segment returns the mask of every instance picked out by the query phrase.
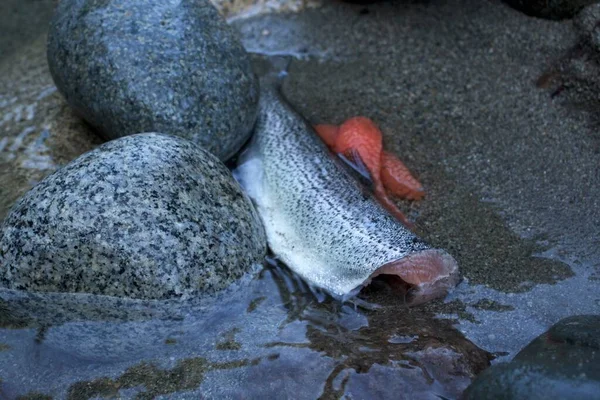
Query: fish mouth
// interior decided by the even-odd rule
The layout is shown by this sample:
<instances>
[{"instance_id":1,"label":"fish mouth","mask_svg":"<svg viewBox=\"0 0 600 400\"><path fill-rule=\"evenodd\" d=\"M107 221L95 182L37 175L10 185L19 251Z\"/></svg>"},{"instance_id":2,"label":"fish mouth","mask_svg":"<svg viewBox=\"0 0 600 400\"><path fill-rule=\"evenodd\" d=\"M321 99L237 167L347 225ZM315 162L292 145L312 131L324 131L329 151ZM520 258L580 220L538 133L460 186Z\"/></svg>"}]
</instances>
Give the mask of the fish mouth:
<instances>
[{"instance_id":1,"label":"fish mouth","mask_svg":"<svg viewBox=\"0 0 600 400\"><path fill-rule=\"evenodd\" d=\"M369 282L374 278L380 276L391 276L400 279L406 288L407 294L407 303L413 305L421 304L430 300L441 297L445 297L457 284L459 280L458 264L454 258L445 251L437 249L428 249L408 255L402 258L383 265L376 270L369 278Z\"/></svg>"}]
</instances>

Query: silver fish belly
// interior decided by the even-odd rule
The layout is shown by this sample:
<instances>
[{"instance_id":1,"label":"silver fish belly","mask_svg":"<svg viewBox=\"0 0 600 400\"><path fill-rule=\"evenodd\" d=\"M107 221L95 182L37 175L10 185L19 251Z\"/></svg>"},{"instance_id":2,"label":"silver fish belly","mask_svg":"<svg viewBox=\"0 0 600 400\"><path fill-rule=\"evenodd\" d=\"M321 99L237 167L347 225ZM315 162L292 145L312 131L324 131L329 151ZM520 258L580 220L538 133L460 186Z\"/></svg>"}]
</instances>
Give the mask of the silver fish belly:
<instances>
[{"instance_id":1,"label":"silver fish belly","mask_svg":"<svg viewBox=\"0 0 600 400\"><path fill-rule=\"evenodd\" d=\"M382 274L398 276L411 287L412 302L416 303L445 295L458 281L458 269L456 261L445 251L432 248L388 213L327 148L307 122L287 104L276 88L262 88L258 119L253 139L239 160L235 175L255 203L267 233L268 243L273 253L291 269L309 283L326 290L335 297L346 298L356 293L374 277Z\"/></svg>"}]
</instances>

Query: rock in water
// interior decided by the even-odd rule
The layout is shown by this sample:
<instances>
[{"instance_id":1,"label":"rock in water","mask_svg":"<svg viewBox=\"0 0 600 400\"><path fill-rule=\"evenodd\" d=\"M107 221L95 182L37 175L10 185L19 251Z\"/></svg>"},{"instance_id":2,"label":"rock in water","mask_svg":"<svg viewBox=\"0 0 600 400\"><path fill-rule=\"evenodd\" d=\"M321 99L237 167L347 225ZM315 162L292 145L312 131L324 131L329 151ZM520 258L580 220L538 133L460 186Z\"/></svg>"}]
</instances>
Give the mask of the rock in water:
<instances>
[{"instance_id":1,"label":"rock in water","mask_svg":"<svg viewBox=\"0 0 600 400\"><path fill-rule=\"evenodd\" d=\"M562 399L600 399L600 315L579 315L563 319L529 344L510 362L493 366L482 373L465 392L464 400L487 399L519 400L524 399L540 400L553 398Z\"/></svg>"},{"instance_id":2,"label":"rock in water","mask_svg":"<svg viewBox=\"0 0 600 400\"><path fill-rule=\"evenodd\" d=\"M184 137L202 146L223 160L232 156L249 137L256 117L258 97L258 84L248 56L235 33L207 0L62 0L58 6L50 28L48 40L48 62L55 83L70 105L107 138L112 139L141 132L162 132Z\"/></svg>"},{"instance_id":3,"label":"rock in water","mask_svg":"<svg viewBox=\"0 0 600 400\"><path fill-rule=\"evenodd\" d=\"M239 278L264 256L266 249L265 235L254 208L229 171L217 158L187 140L169 135L151 133L130 136L109 142L81 156L42 181L17 202L5 220L0 232L0 284L6 288L39 292L78 292L144 299L167 299L202 293L215 293Z\"/></svg>"}]
</instances>

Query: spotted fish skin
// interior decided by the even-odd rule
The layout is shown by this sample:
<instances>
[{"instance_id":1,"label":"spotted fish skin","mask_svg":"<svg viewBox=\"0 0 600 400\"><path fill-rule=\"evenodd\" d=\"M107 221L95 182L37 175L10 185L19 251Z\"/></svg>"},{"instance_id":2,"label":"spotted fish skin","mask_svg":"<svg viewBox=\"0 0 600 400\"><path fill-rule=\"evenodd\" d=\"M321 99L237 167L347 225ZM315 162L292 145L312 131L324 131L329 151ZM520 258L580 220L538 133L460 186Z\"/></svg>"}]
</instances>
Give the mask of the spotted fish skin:
<instances>
[{"instance_id":1,"label":"spotted fish skin","mask_svg":"<svg viewBox=\"0 0 600 400\"><path fill-rule=\"evenodd\" d=\"M413 287L416 294L425 300L443 295L458 282L458 270L455 260L443 250L433 249L387 212L330 151L306 120L293 110L276 87L262 80L259 115L252 141L239 160L236 176L256 205L264 225L271 250L291 269L309 283L324 289L336 297L348 297L354 294L374 276L381 273L398 275Z\"/></svg>"}]
</instances>

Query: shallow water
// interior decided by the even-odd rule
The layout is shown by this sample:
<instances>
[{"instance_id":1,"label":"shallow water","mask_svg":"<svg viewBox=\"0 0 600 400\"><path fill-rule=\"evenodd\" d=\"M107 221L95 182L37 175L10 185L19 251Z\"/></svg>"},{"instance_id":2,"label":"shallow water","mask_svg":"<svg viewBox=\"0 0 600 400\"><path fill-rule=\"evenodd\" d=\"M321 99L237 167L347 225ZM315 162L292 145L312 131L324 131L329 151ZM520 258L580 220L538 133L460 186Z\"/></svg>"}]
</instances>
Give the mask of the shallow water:
<instances>
[{"instance_id":1,"label":"shallow water","mask_svg":"<svg viewBox=\"0 0 600 400\"><path fill-rule=\"evenodd\" d=\"M524 345L568 314L600 313L599 210L600 186L597 126L589 112L534 86L536 79L573 46L574 34L570 22L552 22L524 16L498 1L451 0L422 3L391 2L365 6L332 4L294 14L260 15L235 20L248 50L264 54L286 54L295 57L283 90L293 105L313 123L338 123L352 115L369 115L382 127L386 147L400 156L426 185L427 197L421 203L401 204L417 221L419 234L457 257L464 280L447 299L409 309L393 286L380 282L365 290L357 302L341 304L306 286L276 262L267 263L258 276L217 299L192 304L151 304L76 296L29 301L9 292L0 292L0 399L34 392L72 399L119 395L123 398L174 398L222 397L241 398L289 397L294 398L397 398L400 392L411 398L455 398L495 353L494 363L511 359ZM0 137L2 210L27 187L49 171L36 169L33 178L25 172L26 150L44 130L24 134L28 116L23 108L18 128ZM53 169L78 153L69 149L67 159L59 159L61 145L35 154L50 155ZM0 92L0 121L15 109L11 97ZM43 91L19 96L29 104L51 86L43 85ZM49 93L55 107L64 107L56 93Z\"/></svg>"},{"instance_id":2,"label":"shallow water","mask_svg":"<svg viewBox=\"0 0 600 400\"><path fill-rule=\"evenodd\" d=\"M450 321L436 319L434 314L402 307L400 297L382 296L385 286L353 302L342 304L307 286L275 261L271 259L253 279L240 285L221 297L201 302L175 302L171 304L152 302L120 301L91 296L58 296L63 307L59 312L54 304L44 313L38 301L21 299L3 302L4 314L0 334L3 351L0 366L2 373L1 393L6 399L36 391L59 398L82 399L119 393L127 398L137 393L138 398L152 398L156 395L180 393L180 398L200 394L208 397L257 398L272 397L275 393L282 398L336 398L340 396L396 398L398 389L421 398L456 398L468 384L471 378L488 364L489 355L472 344L452 327ZM29 319L22 316L27 312L35 313L39 318ZM78 304L77 311L70 307L71 302ZM6 309L11 310L12 318L7 318ZM28 310L16 316L16 310ZM392 389L386 382L394 382Z\"/></svg>"}]
</instances>

